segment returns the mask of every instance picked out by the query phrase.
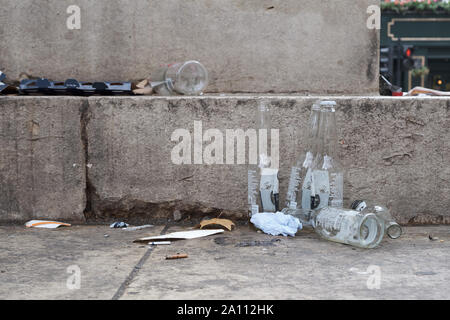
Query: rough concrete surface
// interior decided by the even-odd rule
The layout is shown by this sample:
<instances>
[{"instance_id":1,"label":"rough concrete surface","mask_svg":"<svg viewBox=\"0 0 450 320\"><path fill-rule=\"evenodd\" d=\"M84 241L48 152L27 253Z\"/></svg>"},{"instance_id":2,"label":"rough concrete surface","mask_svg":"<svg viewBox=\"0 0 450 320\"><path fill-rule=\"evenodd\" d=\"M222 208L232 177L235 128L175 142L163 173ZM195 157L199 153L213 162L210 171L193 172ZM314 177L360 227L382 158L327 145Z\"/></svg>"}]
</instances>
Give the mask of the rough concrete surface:
<instances>
[{"instance_id":1,"label":"rough concrete surface","mask_svg":"<svg viewBox=\"0 0 450 320\"><path fill-rule=\"evenodd\" d=\"M134 0L76 0L24 0L18 1L0 0L0 36L2 43L0 50L0 69L5 72L10 80L18 80L21 73L36 77L47 77L56 80L64 80L71 77L87 81L120 81L144 79L152 71L165 64L193 59L201 61L210 72L209 92L310 92L315 93L374 94L378 92L378 58L379 30L366 28L370 15L367 11L369 5L378 4L378 0L347 0L333 1L297 0L197 0L193 1L173 0L164 1ZM66 13L70 5L77 5L80 9L80 29L68 29L67 21L73 21L73 12Z\"/></svg>"},{"instance_id":2,"label":"rough concrete surface","mask_svg":"<svg viewBox=\"0 0 450 320\"><path fill-rule=\"evenodd\" d=\"M247 203L247 164L173 164L171 157L172 150L179 142L170 140L175 129L186 129L193 139L194 121L201 121L203 133L208 129L217 129L223 135L225 163L226 129L255 129L255 110L260 98L266 99L272 108L272 126L280 130L280 197L283 204L291 166L304 146L303 130L307 123L312 103L325 97L227 95L195 97L0 97L0 187L0 217L1 221L24 220L36 217L71 220L84 220L83 211L88 220L102 220L125 219L135 222L172 218L178 209L177 220L205 216L215 217L220 214L237 219L246 218ZM331 97L337 101L339 152L346 171L344 195L345 206L355 199L371 199L388 206L397 220L403 224L449 224L450 191L449 193L450 169L448 162L450 155L450 99L439 98Z\"/></svg>"},{"instance_id":3,"label":"rough concrete surface","mask_svg":"<svg viewBox=\"0 0 450 320\"><path fill-rule=\"evenodd\" d=\"M226 129L242 129L255 128L255 111L258 100L251 96L223 97L181 98L90 98L87 131L89 143L88 162L93 165L88 171L88 180L92 187L92 213L98 217L110 214L131 218L147 214L169 216L177 209L187 216L202 211L212 215L222 213L235 218L245 217L247 196L247 165L172 164L171 151L179 142L171 142L171 136L175 129L187 129L193 137L194 120L202 121L203 131L211 128L220 129L225 139ZM356 199L371 199L386 204L400 223L449 223L450 192L449 188L450 170L448 163L450 156L450 100L437 98L411 99L401 98L333 97L337 101L339 152L346 171L344 198L346 206ZM280 172L281 204L284 200L290 169L297 155L305 145L302 135L308 120L311 106L319 97L272 96L267 98L272 108L272 127L280 129Z\"/></svg>"},{"instance_id":4,"label":"rough concrete surface","mask_svg":"<svg viewBox=\"0 0 450 320\"><path fill-rule=\"evenodd\" d=\"M240 226L234 231L195 240L173 242L168 246L160 246L148 249L146 245L131 243L135 238L188 229L179 225L168 227L158 226L151 229L129 232L104 226L77 226L54 230L26 229L22 226L0 228L0 299L220 299L445 299L450 299L449 283L450 233L448 227L407 227L403 236L397 240L385 239L377 249L365 250L322 240L313 231L305 230L299 232L295 238L273 237L259 233L247 226ZM68 267L78 266L81 273L80 289L68 289L67 283L74 274L67 272ZM189 258L177 260L166 260L165 256L180 253L187 253ZM429 235L438 240L430 241Z\"/></svg>"},{"instance_id":5,"label":"rough concrete surface","mask_svg":"<svg viewBox=\"0 0 450 320\"><path fill-rule=\"evenodd\" d=\"M146 230L129 232L118 229L111 229L107 226L75 226L53 230L43 229L27 229L23 226L7 227L2 226L0 234L1 239L0 278L0 299L111 299L121 284L141 258L146 249L132 243L137 235L145 235ZM77 282L68 280L74 273L74 266L78 266L81 273L81 286L79 290L69 290L66 282L73 285ZM155 227L154 232L159 232L163 227Z\"/></svg>"},{"instance_id":6,"label":"rough concrete surface","mask_svg":"<svg viewBox=\"0 0 450 320\"><path fill-rule=\"evenodd\" d=\"M35 218L62 218L68 221L84 221L83 211L86 205L85 159L84 146L80 121L83 111L87 106L87 101L75 98L65 97L0 97L0 221L22 221Z\"/></svg>"}]
</instances>

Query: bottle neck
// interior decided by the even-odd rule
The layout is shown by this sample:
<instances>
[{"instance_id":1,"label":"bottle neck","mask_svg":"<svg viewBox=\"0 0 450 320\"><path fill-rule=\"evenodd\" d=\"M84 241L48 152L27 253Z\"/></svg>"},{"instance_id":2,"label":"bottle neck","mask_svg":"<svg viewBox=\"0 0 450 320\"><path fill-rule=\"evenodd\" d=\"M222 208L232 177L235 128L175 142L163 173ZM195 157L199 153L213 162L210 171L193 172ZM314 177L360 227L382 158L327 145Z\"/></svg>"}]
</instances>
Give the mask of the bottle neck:
<instances>
[{"instance_id":1,"label":"bottle neck","mask_svg":"<svg viewBox=\"0 0 450 320\"><path fill-rule=\"evenodd\" d=\"M336 118L334 108L325 107L321 112L321 115L319 125L317 144L317 155L321 162L317 164L321 166L321 168L326 170L334 166L334 163L337 159L337 141Z\"/></svg>"},{"instance_id":2,"label":"bottle neck","mask_svg":"<svg viewBox=\"0 0 450 320\"><path fill-rule=\"evenodd\" d=\"M270 130L272 126L271 125L271 114L269 106L264 102L259 103L259 104L257 108L257 112L256 125L258 130L261 129L265 129Z\"/></svg>"},{"instance_id":3,"label":"bottle neck","mask_svg":"<svg viewBox=\"0 0 450 320\"><path fill-rule=\"evenodd\" d=\"M297 160L297 167L301 168L302 167L307 168L312 166L317 147L318 139L317 141L318 135L320 115L320 110L317 104L312 107L309 122L309 124L306 130L304 130L304 134L306 145L304 152L300 154Z\"/></svg>"},{"instance_id":4,"label":"bottle neck","mask_svg":"<svg viewBox=\"0 0 450 320\"><path fill-rule=\"evenodd\" d=\"M314 106L313 105L313 110L312 108L311 112L309 125L308 132L304 133L307 138L306 145L306 151L312 151L313 146L314 146L318 136L319 130L320 110L318 107Z\"/></svg>"},{"instance_id":5,"label":"bottle neck","mask_svg":"<svg viewBox=\"0 0 450 320\"><path fill-rule=\"evenodd\" d=\"M262 101L257 105L256 126L259 138L263 136L267 137L266 144L265 148L260 149L261 143L258 144L258 167L262 169L263 168L269 168L271 164L271 159L268 153L268 147L271 143L270 138L270 131L272 127L271 122L271 111L266 101ZM265 132L261 131L265 129Z\"/></svg>"}]
</instances>

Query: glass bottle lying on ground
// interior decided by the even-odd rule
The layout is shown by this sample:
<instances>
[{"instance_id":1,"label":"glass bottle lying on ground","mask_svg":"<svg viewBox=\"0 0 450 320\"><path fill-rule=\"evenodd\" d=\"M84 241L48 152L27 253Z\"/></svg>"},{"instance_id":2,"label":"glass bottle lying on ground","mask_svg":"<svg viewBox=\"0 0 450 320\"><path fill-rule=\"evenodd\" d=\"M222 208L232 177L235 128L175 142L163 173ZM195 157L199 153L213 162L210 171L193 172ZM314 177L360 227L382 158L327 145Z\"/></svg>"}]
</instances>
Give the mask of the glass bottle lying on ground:
<instances>
[{"instance_id":1,"label":"glass bottle lying on ground","mask_svg":"<svg viewBox=\"0 0 450 320\"><path fill-rule=\"evenodd\" d=\"M208 73L205 67L200 62L192 60L184 62L171 64L152 73L150 79L151 86L156 93L163 95L196 95L201 94L208 84Z\"/></svg>"},{"instance_id":2,"label":"glass bottle lying on ground","mask_svg":"<svg viewBox=\"0 0 450 320\"><path fill-rule=\"evenodd\" d=\"M374 248L382 241L384 234L384 220L378 217L373 213L365 213L354 210L349 210L340 208L326 207L315 211L299 209L291 209L287 208L283 209L283 213L291 215L299 219L303 226L312 226L317 234L319 234L324 239L363 248Z\"/></svg>"},{"instance_id":3,"label":"glass bottle lying on ground","mask_svg":"<svg viewBox=\"0 0 450 320\"><path fill-rule=\"evenodd\" d=\"M384 220L385 226L385 232L391 239L395 239L399 238L402 234L402 229L400 225L393 219L389 211L386 207L374 204L373 202L365 200L356 200L351 204L351 209L362 212L362 213L369 212L373 213L380 218Z\"/></svg>"}]
</instances>

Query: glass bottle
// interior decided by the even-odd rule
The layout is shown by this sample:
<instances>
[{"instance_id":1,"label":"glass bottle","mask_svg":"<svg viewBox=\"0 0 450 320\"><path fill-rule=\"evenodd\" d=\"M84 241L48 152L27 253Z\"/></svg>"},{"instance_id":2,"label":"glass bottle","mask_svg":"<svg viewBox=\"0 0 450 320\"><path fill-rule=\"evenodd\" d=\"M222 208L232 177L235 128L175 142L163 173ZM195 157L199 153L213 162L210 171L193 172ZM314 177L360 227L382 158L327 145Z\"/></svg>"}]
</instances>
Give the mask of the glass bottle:
<instances>
[{"instance_id":1,"label":"glass bottle","mask_svg":"<svg viewBox=\"0 0 450 320\"><path fill-rule=\"evenodd\" d=\"M312 184L311 209L317 209L326 207L343 208L343 187L344 173L343 168L339 161L337 153L337 147L338 143L337 138L336 116L335 111L336 102L332 101L321 101L321 110L318 135L318 146L317 153L313 162Z\"/></svg>"},{"instance_id":2,"label":"glass bottle","mask_svg":"<svg viewBox=\"0 0 450 320\"><path fill-rule=\"evenodd\" d=\"M304 226L312 226L317 234L323 238L332 241L346 244L362 248L374 248L380 243L384 235L384 220L372 213L367 213L351 210L339 208L325 207L315 211L298 209L297 210L289 209L283 212L298 218Z\"/></svg>"},{"instance_id":3,"label":"glass bottle","mask_svg":"<svg viewBox=\"0 0 450 320\"><path fill-rule=\"evenodd\" d=\"M258 155L257 164L248 164L248 205L249 215L251 216L259 212L275 212L279 210L279 200L278 169L271 168L271 158L268 154L268 141L267 136L271 129L271 116L270 109L266 102L262 100L257 106L256 115L256 126L259 136Z\"/></svg>"},{"instance_id":4,"label":"glass bottle","mask_svg":"<svg viewBox=\"0 0 450 320\"><path fill-rule=\"evenodd\" d=\"M273 168L271 158L268 153L269 139L262 139L262 137L267 137L272 128L271 121L271 110L266 101L262 101L258 104L257 115L257 125L259 137L258 154L259 184L259 192L261 203L261 208L262 212L277 212L279 209L279 191L278 172L278 168Z\"/></svg>"},{"instance_id":5,"label":"glass bottle","mask_svg":"<svg viewBox=\"0 0 450 320\"><path fill-rule=\"evenodd\" d=\"M306 140L306 148L299 156L291 171L286 199L286 206L291 209L296 209L300 207L307 209L310 209L311 185L311 168L313 163L315 152L314 150L317 146L317 141L319 124L320 108L320 104L317 102L312 105L309 121L309 125L305 131L304 136ZM301 200L304 196L305 201ZM302 190L300 193L300 187Z\"/></svg>"},{"instance_id":6,"label":"glass bottle","mask_svg":"<svg viewBox=\"0 0 450 320\"><path fill-rule=\"evenodd\" d=\"M151 74L150 83L155 92L161 95L196 95L201 94L208 84L208 73L205 67L200 62L193 60L189 61L170 64L166 67L162 68Z\"/></svg>"},{"instance_id":7,"label":"glass bottle","mask_svg":"<svg viewBox=\"0 0 450 320\"><path fill-rule=\"evenodd\" d=\"M253 214L259 213L258 188L259 183L258 176L258 170L256 165L249 164L248 171L248 210L250 218Z\"/></svg>"},{"instance_id":8,"label":"glass bottle","mask_svg":"<svg viewBox=\"0 0 450 320\"><path fill-rule=\"evenodd\" d=\"M352 203L351 208L354 210L359 211L363 213L373 213L380 218L384 220L385 228L385 232L391 239L395 239L399 238L402 234L402 228L393 218L389 211L386 207L374 204L372 201L362 200L357 200Z\"/></svg>"}]
</instances>

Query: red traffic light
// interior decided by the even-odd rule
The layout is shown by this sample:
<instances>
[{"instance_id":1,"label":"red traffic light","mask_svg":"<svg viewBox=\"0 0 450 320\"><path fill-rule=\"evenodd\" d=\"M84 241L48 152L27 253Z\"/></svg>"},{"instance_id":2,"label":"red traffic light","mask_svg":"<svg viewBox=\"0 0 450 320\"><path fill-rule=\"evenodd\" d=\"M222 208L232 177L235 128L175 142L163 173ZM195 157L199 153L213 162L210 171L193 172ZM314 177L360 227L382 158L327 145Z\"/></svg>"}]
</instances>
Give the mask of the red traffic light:
<instances>
[{"instance_id":1,"label":"red traffic light","mask_svg":"<svg viewBox=\"0 0 450 320\"><path fill-rule=\"evenodd\" d=\"M407 59L411 59L414 53L414 47L409 45L403 45L403 57Z\"/></svg>"},{"instance_id":2,"label":"red traffic light","mask_svg":"<svg viewBox=\"0 0 450 320\"><path fill-rule=\"evenodd\" d=\"M408 48L405 53L406 57L410 58L412 56L412 52L411 48Z\"/></svg>"}]
</instances>

